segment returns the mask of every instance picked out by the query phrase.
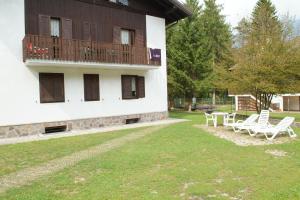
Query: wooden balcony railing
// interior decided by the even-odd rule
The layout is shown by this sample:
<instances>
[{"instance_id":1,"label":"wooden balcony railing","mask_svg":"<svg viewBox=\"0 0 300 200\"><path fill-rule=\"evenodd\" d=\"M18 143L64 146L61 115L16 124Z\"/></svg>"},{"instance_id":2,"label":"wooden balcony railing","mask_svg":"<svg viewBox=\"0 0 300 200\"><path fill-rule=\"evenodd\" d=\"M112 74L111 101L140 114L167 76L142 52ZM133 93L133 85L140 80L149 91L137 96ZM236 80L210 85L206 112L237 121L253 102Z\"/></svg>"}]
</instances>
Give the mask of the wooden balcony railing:
<instances>
[{"instance_id":1,"label":"wooden balcony railing","mask_svg":"<svg viewBox=\"0 0 300 200\"><path fill-rule=\"evenodd\" d=\"M26 35L23 41L23 50L24 62L28 59L48 60L61 61L84 62L108 63L119 64L151 65L160 66L161 60L154 60L150 59L149 49L145 47L140 47L127 45L117 44L107 44L90 41L76 40L72 40L50 37L41 36L33 35Z\"/></svg>"}]
</instances>

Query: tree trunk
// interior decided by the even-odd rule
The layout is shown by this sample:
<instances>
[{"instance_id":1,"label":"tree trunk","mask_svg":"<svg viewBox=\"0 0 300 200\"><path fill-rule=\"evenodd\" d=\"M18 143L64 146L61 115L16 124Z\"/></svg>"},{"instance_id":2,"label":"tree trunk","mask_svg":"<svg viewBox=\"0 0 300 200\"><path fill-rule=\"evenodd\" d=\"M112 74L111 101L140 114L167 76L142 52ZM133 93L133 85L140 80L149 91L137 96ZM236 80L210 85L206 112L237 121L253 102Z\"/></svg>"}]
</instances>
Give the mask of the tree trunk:
<instances>
[{"instance_id":1,"label":"tree trunk","mask_svg":"<svg viewBox=\"0 0 300 200\"><path fill-rule=\"evenodd\" d=\"M216 90L214 88L213 92L212 103L214 107L216 104Z\"/></svg>"},{"instance_id":2,"label":"tree trunk","mask_svg":"<svg viewBox=\"0 0 300 200\"><path fill-rule=\"evenodd\" d=\"M255 104L256 108L257 113L259 113L258 99L258 93L256 89L255 94L256 106Z\"/></svg>"}]
</instances>

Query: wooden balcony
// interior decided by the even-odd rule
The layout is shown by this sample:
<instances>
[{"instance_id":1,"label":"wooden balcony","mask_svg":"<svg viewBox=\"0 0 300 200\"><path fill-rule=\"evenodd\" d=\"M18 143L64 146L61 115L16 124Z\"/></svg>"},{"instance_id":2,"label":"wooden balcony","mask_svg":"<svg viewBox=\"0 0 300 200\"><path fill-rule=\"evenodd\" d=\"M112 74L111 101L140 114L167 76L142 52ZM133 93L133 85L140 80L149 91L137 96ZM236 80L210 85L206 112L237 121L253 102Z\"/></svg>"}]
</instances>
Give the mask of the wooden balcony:
<instances>
[{"instance_id":1,"label":"wooden balcony","mask_svg":"<svg viewBox=\"0 0 300 200\"><path fill-rule=\"evenodd\" d=\"M90 41L74 40L70 40L58 38L33 35L26 35L23 41L23 57L25 63L29 61L32 63L54 63L57 65L65 63L74 63L77 67L81 65L86 66L92 65L95 66L99 65L108 66L119 66L119 67L132 65L138 68L140 65L146 68L151 66L156 68L161 65L161 60L154 60L150 59L149 48L118 44L107 44Z\"/></svg>"}]
</instances>

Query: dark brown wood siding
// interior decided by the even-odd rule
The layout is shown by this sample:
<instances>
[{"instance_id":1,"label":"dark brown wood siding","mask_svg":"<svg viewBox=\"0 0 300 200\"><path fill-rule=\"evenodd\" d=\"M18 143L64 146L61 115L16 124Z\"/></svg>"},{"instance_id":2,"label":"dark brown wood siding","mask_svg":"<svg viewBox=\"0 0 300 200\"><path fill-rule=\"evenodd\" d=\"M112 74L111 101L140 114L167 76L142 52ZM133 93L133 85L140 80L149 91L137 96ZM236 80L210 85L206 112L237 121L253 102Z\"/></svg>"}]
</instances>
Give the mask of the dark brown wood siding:
<instances>
[{"instance_id":1,"label":"dark brown wood siding","mask_svg":"<svg viewBox=\"0 0 300 200\"><path fill-rule=\"evenodd\" d=\"M43 103L50 103L61 102L65 102L65 98L64 79L64 74L62 73L40 73L39 75L40 89L40 102Z\"/></svg>"},{"instance_id":2,"label":"dark brown wood siding","mask_svg":"<svg viewBox=\"0 0 300 200\"><path fill-rule=\"evenodd\" d=\"M250 97L244 96L239 96L238 99L238 110L241 111L256 111L256 101Z\"/></svg>"},{"instance_id":3,"label":"dark brown wood siding","mask_svg":"<svg viewBox=\"0 0 300 200\"><path fill-rule=\"evenodd\" d=\"M84 74L84 91L85 101L99 101L100 99L100 94L99 79L99 75L97 74Z\"/></svg>"},{"instance_id":4,"label":"dark brown wood siding","mask_svg":"<svg viewBox=\"0 0 300 200\"><path fill-rule=\"evenodd\" d=\"M71 20L66 24L66 21L61 21L68 26L66 30L62 27L63 32L66 37L70 37L72 34L72 39L84 40L85 39L90 39L105 43L113 43L113 35L114 27L118 27L127 29L134 30L140 33L138 38L139 44L141 39L144 40L142 44L145 44L146 36L146 16L143 14L132 12L126 9L122 9L117 7L108 7L104 4L108 3L104 1L102 6L73 0L25 0L25 8L26 34L37 35L41 32L44 34L49 34L45 24L40 31L39 28L39 20L46 21L46 18L39 19L39 15L47 16L47 20L50 17L58 17L61 19L67 19ZM71 27L71 22L72 20L72 31L68 29ZM132 2L133 6L134 2Z\"/></svg>"}]
</instances>

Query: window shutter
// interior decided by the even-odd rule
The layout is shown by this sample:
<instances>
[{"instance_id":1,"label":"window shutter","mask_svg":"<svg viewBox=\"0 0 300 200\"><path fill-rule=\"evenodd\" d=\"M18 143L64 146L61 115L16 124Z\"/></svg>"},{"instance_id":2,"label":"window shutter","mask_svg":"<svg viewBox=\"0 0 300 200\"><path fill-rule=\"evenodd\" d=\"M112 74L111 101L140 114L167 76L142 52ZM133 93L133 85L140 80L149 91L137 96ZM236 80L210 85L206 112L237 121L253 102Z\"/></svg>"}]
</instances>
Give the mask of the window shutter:
<instances>
[{"instance_id":1,"label":"window shutter","mask_svg":"<svg viewBox=\"0 0 300 200\"><path fill-rule=\"evenodd\" d=\"M72 20L70 19L63 18L62 21L62 37L65 39L72 39L73 37L73 27Z\"/></svg>"},{"instance_id":2,"label":"window shutter","mask_svg":"<svg viewBox=\"0 0 300 200\"><path fill-rule=\"evenodd\" d=\"M141 46L139 47L144 46L145 46L145 39L143 31L137 29L135 32L135 45L137 46Z\"/></svg>"},{"instance_id":3,"label":"window shutter","mask_svg":"<svg viewBox=\"0 0 300 200\"><path fill-rule=\"evenodd\" d=\"M138 77L138 97L141 98L145 98L145 78L143 77Z\"/></svg>"},{"instance_id":4,"label":"window shutter","mask_svg":"<svg viewBox=\"0 0 300 200\"><path fill-rule=\"evenodd\" d=\"M113 28L113 43L116 44L120 44L121 42L121 28L116 26Z\"/></svg>"},{"instance_id":5,"label":"window shutter","mask_svg":"<svg viewBox=\"0 0 300 200\"><path fill-rule=\"evenodd\" d=\"M50 73L41 73L39 74L40 88L40 102L43 103L63 102L65 101L64 82L64 74Z\"/></svg>"},{"instance_id":6,"label":"window shutter","mask_svg":"<svg viewBox=\"0 0 300 200\"><path fill-rule=\"evenodd\" d=\"M50 16L43 15L39 15L39 34L43 36L50 36Z\"/></svg>"},{"instance_id":7,"label":"window shutter","mask_svg":"<svg viewBox=\"0 0 300 200\"><path fill-rule=\"evenodd\" d=\"M53 90L54 96L54 101L57 102L64 102L65 100L64 82L64 74L56 74L54 75L55 77L53 81L54 87L54 92Z\"/></svg>"},{"instance_id":8,"label":"window shutter","mask_svg":"<svg viewBox=\"0 0 300 200\"><path fill-rule=\"evenodd\" d=\"M124 76L126 75L122 76L122 99L130 99L132 98L131 83L132 76Z\"/></svg>"},{"instance_id":9,"label":"window shutter","mask_svg":"<svg viewBox=\"0 0 300 200\"><path fill-rule=\"evenodd\" d=\"M91 40L91 30L90 23L88 22L84 22L83 25L83 39L86 40Z\"/></svg>"},{"instance_id":10,"label":"window shutter","mask_svg":"<svg viewBox=\"0 0 300 200\"><path fill-rule=\"evenodd\" d=\"M99 79L99 75L97 74L84 74L84 89L85 101L99 101L100 99L100 94Z\"/></svg>"}]
</instances>

